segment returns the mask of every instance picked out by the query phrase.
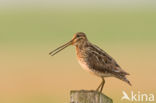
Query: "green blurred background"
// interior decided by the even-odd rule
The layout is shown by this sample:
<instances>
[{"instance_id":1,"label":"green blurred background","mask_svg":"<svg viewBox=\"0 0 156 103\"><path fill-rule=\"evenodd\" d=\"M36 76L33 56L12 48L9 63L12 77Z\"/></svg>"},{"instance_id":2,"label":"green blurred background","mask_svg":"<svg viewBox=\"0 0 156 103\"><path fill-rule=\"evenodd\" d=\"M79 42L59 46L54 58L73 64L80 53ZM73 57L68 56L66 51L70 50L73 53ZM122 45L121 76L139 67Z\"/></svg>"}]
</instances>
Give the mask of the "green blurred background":
<instances>
[{"instance_id":1,"label":"green blurred background","mask_svg":"<svg viewBox=\"0 0 156 103\"><path fill-rule=\"evenodd\" d=\"M123 90L129 93L132 91L150 94L151 93L156 93L156 38L156 2L153 0L106 0L105 1L101 0L92 1L88 0L81 0L77 1L71 0L66 0L62 1L58 0L4 0L0 0L0 103L69 103L70 96L69 95L70 90L92 89L96 89L101 81L98 77L93 76L81 69L75 57L75 48L71 46L53 57L49 56L48 53L52 50L71 39L74 33L81 31L86 33L89 40L103 49L116 59L116 60L124 70L131 74L128 78L132 83L132 87L117 79L113 78L107 78L103 93L114 99L114 103L121 103L126 101L121 101L122 93Z\"/></svg>"}]
</instances>

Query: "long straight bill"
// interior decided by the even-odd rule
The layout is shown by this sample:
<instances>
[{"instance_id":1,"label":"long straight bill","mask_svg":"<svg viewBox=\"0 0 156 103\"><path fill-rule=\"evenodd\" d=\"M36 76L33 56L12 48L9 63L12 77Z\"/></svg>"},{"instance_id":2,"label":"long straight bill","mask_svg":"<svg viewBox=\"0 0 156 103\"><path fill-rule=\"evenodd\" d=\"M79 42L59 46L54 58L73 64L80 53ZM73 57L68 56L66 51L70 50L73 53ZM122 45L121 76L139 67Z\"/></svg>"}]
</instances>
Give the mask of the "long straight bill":
<instances>
[{"instance_id":1,"label":"long straight bill","mask_svg":"<svg viewBox=\"0 0 156 103\"><path fill-rule=\"evenodd\" d=\"M54 50L49 53L49 55L54 56L54 55L67 47L72 44L72 40L67 43L61 46Z\"/></svg>"}]
</instances>

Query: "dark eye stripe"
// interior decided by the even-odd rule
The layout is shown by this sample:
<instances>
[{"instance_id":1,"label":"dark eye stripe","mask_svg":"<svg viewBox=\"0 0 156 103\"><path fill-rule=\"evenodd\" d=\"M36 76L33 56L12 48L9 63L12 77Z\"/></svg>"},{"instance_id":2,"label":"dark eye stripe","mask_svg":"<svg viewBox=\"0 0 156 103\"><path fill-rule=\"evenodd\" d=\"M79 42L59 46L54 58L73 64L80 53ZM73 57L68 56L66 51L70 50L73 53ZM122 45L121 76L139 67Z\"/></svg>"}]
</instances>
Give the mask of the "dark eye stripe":
<instances>
[{"instance_id":1,"label":"dark eye stripe","mask_svg":"<svg viewBox=\"0 0 156 103\"><path fill-rule=\"evenodd\" d=\"M77 37L80 37L80 35L77 35Z\"/></svg>"}]
</instances>

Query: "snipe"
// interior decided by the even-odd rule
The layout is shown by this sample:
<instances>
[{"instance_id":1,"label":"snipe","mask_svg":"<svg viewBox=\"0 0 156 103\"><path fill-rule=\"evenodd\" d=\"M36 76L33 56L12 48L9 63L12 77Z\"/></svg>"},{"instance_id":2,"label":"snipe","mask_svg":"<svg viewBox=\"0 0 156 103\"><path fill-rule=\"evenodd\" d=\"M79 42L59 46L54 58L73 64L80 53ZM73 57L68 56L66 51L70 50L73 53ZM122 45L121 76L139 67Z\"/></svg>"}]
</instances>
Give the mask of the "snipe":
<instances>
[{"instance_id":1,"label":"snipe","mask_svg":"<svg viewBox=\"0 0 156 103\"><path fill-rule=\"evenodd\" d=\"M122 80L130 85L132 85L131 84L127 78L126 79L126 75L130 75L128 73L121 69L121 68L114 59L110 56L104 51L97 46L89 42L85 34L86 33L81 32L77 32L79 33L76 33L72 39L72 40L65 44L61 46L49 53L49 54L53 56L54 55L57 53L70 45L76 46L77 58L81 66L86 70L102 78L102 82L101 83L96 90L102 92L105 82L104 78L107 77L115 77L121 80Z\"/></svg>"}]
</instances>

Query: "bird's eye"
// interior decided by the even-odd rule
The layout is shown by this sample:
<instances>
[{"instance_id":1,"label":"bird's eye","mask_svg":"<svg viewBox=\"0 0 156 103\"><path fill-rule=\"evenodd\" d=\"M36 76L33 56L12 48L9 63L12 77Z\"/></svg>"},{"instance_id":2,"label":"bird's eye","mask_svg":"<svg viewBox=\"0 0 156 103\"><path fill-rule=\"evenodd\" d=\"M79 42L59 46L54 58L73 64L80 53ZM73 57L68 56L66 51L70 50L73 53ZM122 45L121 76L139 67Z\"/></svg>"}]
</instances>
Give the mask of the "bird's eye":
<instances>
[{"instance_id":1,"label":"bird's eye","mask_svg":"<svg viewBox=\"0 0 156 103\"><path fill-rule=\"evenodd\" d=\"M77 35L77 37L80 37L80 35Z\"/></svg>"}]
</instances>

